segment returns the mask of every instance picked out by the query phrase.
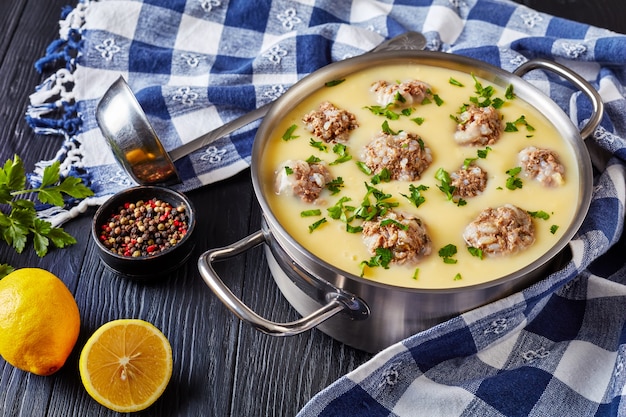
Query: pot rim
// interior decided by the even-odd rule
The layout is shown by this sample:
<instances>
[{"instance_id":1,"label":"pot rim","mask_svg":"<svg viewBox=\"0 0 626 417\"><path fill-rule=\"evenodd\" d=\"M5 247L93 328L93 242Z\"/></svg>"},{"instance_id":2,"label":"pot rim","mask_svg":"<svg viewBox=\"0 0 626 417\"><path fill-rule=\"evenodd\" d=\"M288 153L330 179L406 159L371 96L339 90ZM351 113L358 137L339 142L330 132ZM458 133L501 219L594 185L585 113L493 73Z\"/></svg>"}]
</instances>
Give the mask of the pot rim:
<instances>
[{"instance_id":1,"label":"pot rim","mask_svg":"<svg viewBox=\"0 0 626 417\"><path fill-rule=\"evenodd\" d=\"M252 180L254 190L271 233L295 262L315 265L324 267L337 277L343 277L371 286L413 293L439 294L478 291L512 282L540 268L558 256L566 247L580 228L587 214L591 202L593 182L593 174L590 156L579 131L559 106L536 87L517 75L477 59L442 52L406 50L395 50L367 54L332 63L306 76L296 83L273 104L258 128L252 148L251 165ZM398 63L435 66L442 69L452 69L475 75L495 85L506 87L512 84L516 95L542 113L559 131L563 139L568 141L575 155L580 180L579 187L578 208L572 221L557 242L543 255L524 267L501 277L477 284L450 288L441 288L435 289L406 287L382 283L358 276L338 268L318 257L306 249L285 230L273 213L265 197L260 176L262 154L269 135L284 114L309 96L312 92L324 87L326 82L333 81L374 65L393 65ZM325 277L321 279L329 280L333 278Z\"/></svg>"}]
</instances>

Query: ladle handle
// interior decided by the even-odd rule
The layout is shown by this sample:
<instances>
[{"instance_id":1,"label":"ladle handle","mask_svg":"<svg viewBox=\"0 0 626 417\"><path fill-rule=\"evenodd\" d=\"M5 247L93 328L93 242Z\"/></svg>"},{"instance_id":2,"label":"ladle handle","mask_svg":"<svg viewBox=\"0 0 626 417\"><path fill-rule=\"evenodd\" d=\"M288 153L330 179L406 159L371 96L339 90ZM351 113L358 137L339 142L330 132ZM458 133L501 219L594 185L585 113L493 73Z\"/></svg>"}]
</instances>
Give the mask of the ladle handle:
<instances>
[{"instance_id":1,"label":"ladle handle","mask_svg":"<svg viewBox=\"0 0 626 417\"><path fill-rule=\"evenodd\" d=\"M243 115L224 124L217 128L194 139L187 143L168 152L172 161L176 161L181 158L199 149L204 147L217 140L249 124L254 121L263 117L268 111L272 103L270 102Z\"/></svg>"},{"instance_id":2,"label":"ladle handle","mask_svg":"<svg viewBox=\"0 0 626 417\"><path fill-rule=\"evenodd\" d=\"M266 319L258 315L234 294L219 277L212 265L215 262L233 257L266 242L265 234L259 231L231 245L206 251L198 260L198 268L203 279L216 296L240 319L262 332L274 336L290 336L304 332L318 325L331 317L348 308L338 297L330 298L327 304L307 316L295 321L284 323L277 323Z\"/></svg>"},{"instance_id":3,"label":"ladle handle","mask_svg":"<svg viewBox=\"0 0 626 417\"><path fill-rule=\"evenodd\" d=\"M179 147L168 152L170 159L175 161L195 151L208 145L213 142L254 121L265 116L273 103L270 102L237 118L232 120L217 128ZM406 32L382 43L368 53L383 51L396 50L400 49L407 50L422 50L426 44L426 39L420 32Z\"/></svg>"},{"instance_id":4,"label":"ladle handle","mask_svg":"<svg viewBox=\"0 0 626 417\"><path fill-rule=\"evenodd\" d=\"M592 135L603 117L604 107L601 96L594 87L589 84L584 78L570 69L558 63L540 58L536 58L528 61L518 67L513 73L520 77L532 70L537 69L541 69L556 73L573 84L587 96L591 102L592 106L592 114L585 126L580 131L580 136L584 139Z\"/></svg>"}]
</instances>

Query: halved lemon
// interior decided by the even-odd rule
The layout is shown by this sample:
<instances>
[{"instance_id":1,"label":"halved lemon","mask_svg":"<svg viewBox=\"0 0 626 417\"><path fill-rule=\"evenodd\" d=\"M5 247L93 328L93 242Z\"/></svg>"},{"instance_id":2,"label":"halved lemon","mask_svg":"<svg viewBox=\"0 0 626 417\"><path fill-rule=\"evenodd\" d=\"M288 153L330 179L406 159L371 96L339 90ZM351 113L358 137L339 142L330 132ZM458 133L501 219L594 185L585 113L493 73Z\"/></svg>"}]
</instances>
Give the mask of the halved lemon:
<instances>
[{"instance_id":1,"label":"halved lemon","mask_svg":"<svg viewBox=\"0 0 626 417\"><path fill-rule=\"evenodd\" d=\"M94 332L85 345L79 358L79 370L83 384L88 393L99 403L108 408L120 412L135 412L147 408L159 398L167 386L172 373L172 353L169 341L161 331L149 322L137 319L120 319L106 323Z\"/></svg>"}]
</instances>

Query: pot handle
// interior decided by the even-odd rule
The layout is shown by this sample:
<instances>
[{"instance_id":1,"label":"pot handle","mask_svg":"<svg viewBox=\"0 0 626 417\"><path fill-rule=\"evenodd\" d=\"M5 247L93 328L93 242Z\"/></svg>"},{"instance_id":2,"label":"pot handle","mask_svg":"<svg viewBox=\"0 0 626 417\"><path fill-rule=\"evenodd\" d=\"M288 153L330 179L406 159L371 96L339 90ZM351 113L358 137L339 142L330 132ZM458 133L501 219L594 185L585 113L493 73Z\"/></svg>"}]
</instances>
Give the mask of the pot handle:
<instances>
[{"instance_id":1,"label":"pot handle","mask_svg":"<svg viewBox=\"0 0 626 417\"><path fill-rule=\"evenodd\" d=\"M259 231L235 243L221 248L211 249L202 254L198 261L199 272L205 282L213 292L238 318L264 333L274 336L289 336L298 334L311 329L340 312L349 308L340 298L339 294L330 296L327 304L307 316L292 322L282 323L273 322L258 315L234 294L230 290L220 278L214 269L212 263L233 257L266 242L265 233Z\"/></svg>"},{"instance_id":2,"label":"pot handle","mask_svg":"<svg viewBox=\"0 0 626 417\"><path fill-rule=\"evenodd\" d=\"M581 137L584 139L592 135L602 119L604 110L604 105L601 97L595 88L588 83L584 78L570 69L558 63L540 58L536 58L528 61L518 67L513 73L520 77L532 70L537 69L542 69L556 73L573 84L587 96L592 104L592 114L587 123L580 131Z\"/></svg>"}]
</instances>

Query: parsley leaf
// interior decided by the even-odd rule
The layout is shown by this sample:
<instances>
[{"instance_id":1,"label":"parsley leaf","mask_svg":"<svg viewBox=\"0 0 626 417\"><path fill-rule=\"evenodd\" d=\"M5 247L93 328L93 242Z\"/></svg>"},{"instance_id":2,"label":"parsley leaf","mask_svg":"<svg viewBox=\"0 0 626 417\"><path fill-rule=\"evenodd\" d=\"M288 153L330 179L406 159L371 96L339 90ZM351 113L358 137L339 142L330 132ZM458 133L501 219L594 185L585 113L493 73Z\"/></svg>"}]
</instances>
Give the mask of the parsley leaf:
<instances>
[{"instance_id":1,"label":"parsley leaf","mask_svg":"<svg viewBox=\"0 0 626 417\"><path fill-rule=\"evenodd\" d=\"M452 85L460 87L464 87L464 85L462 83L451 77L450 76L449 83Z\"/></svg>"},{"instance_id":2,"label":"parsley leaf","mask_svg":"<svg viewBox=\"0 0 626 417\"><path fill-rule=\"evenodd\" d=\"M382 125L382 131L387 134L394 136L397 135L400 131L396 132L391 129L387 121L385 120Z\"/></svg>"},{"instance_id":3,"label":"parsley leaf","mask_svg":"<svg viewBox=\"0 0 626 417\"><path fill-rule=\"evenodd\" d=\"M355 216L366 221L372 219L377 216L386 214L389 209L398 206L399 202L389 201L393 195L384 193L384 192L366 183L367 192L362 201L361 205L356 209ZM374 202L371 201L372 197L374 198Z\"/></svg>"},{"instance_id":4,"label":"parsley leaf","mask_svg":"<svg viewBox=\"0 0 626 417\"><path fill-rule=\"evenodd\" d=\"M472 256L477 257L482 260L484 257L484 252L480 249L475 247L469 246L467 247L468 251Z\"/></svg>"},{"instance_id":5,"label":"parsley leaf","mask_svg":"<svg viewBox=\"0 0 626 417\"><path fill-rule=\"evenodd\" d=\"M317 229L323 224L327 222L326 218L323 218L319 220L310 225L309 226L308 228L310 233Z\"/></svg>"},{"instance_id":6,"label":"parsley leaf","mask_svg":"<svg viewBox=\"0 0 626 417\"><path fill-rule=\"evenodd\" d=\"M307 210L303 211L300 213L301 217L308 217L317 216L321 215L321 210L319 209L314 209L310 210Z\"/></svg>"},{"instance_id":7,"label":"parsley leaf","mask_svg":"<svg viewBox=\"0 0 626 417\"><path fill-rule=\"evenodd\" d=\"M332 80L325 83L325 86L328 87L333 87L338 85L344 82L345 81L345 77L344 79Z\"/></svg>"},{"instance_id":8,"label":"parsley leaf","mask_svg":"<svg viewBox=\"0 0 626 417\"><path fill-rule=\"evenodd\" d=\"M383 227L392 225L395 226L400 229L408 232L409 226L397 221L393 219L387 218L389 219L385 219L380 222L380 226Z\"/></svg>"},{"instance_id":9,"label":"parsley leaf","mask_svg":"<svg viewBox=\"0 0 626 417\"><path fill-rule=\"evenodd\" d=\"M323 141L316 141L312 138L310 138L310 146L311 146L321 151L325 152L327 151L327 147L324 143Z\"/></svg>"},{"instance_id":10,"label":"parsley leaf","mask_svg":"<svg viewBox=\"0 0 626 417\"><path fill-rule=\"evenodd\" d=\"M54 227L47 221L38 218L34 202L20 196L32 194L42 203L63 207L64 203L64 196L80 199L93 195L92 191L82 183L81 179L69 176L62 179L60 172L60 163L56 161L44 168L40 186L26 189L26 177L23 162L16 154L13 159L9 159L0 170L0 203L9 206L7 210L0 212L0 238L15 249L17 253L22 253L31 237L34 249L38 256L42 257L46 255L51 243L56 247L61 248L76 243L76 239L58 227Z\"/></svg>"},{"instance_id":11,"label":"parsley leaf","mask_svg":"<svg viewBox=\"0 0 626 417\"><path fill-rule=\"evenodd\" d=\"M514 92L514 88L512 84L509 84L507 88L505 93L505 97L509 100L511 100L515 98L516 96Z\"/></svg>"},{"instance_id":12,"label":"parsley leaf","mask_svg":"<svg viewBox=\"0 0 626 417\"><path fill-rule=\"evenodd\" d=\"M521 189L523 186L522 180L516 176L521 172L521 167L516 167L510 169L506 171L506 174L510 176L506 179L506 188L510 190Z\"/></svg>"},{"instance_id":13,"label":"parsley leaf","mask_svg":"<svg viewBox=\"0 0 626 417\"><path fill-rule=\"evenodd\" d=\"M448 244L440 249L439 248L438 254L443 260L444 263L449 264L456 264L457 260L453 258L457 253L457 247L452 244Z\"/></svg>"},{"instance_id":14,"label":"parsley leaf","mask_svg":"<svg viewBox=\"0 0 626 417\"><path fill-rule=\"evenodd\" d=\"M337 178L330 181L326 184L326 188L330 191L332 195L339 193L342 187L344 186L344 182L342 177L337 177Z\"/></svg>"},{"instance_id":15,"label":"parsley leaf","mask_svg":"<svg viewBox=\"0 0 626 417\"><path fill-rule=\"evenodd\" d=\"M372 184L375 185L379 184L382 182L390 182L391 180L391 173L388 168L384 167L380 172L381 173L375 174L372 178Z\"/></svg>"},{"instance_id":16,"label":"parsley leaf","mask_svg":"<svg viewBox=\"0 0 626 417\"><path fill-rule=\"evenodd\" d=\"M385 106L366 106L365 108L369 110L375 115L379 116L383 116L391 120L397 120L400 118L400 114L393 111L389 108L394 104L390 103Z\"/></svg>"},{"instance_id":17,"label":"parsley leaf","mask_svg":"<svg viewBox=\"0 0 626 417\"><path fill-rule=\"evenodd\" d=\"M516 132L519 130L517 126L525 126L527 131L530 132L534 132L535 128L526 121L524 114L517 119L513 122L506 122L506 124L504 130L506 132Z\"/></svg>"},{"instance_id":18,"label":"parsley leaf","mask_svg":"<svg viewBox=\"0 0 626 417\"><path fill-rule=\"evenodd\" d=\"M401 195L408 199L416 208L425 202L425 197L420 193L429 189L429 187L425 185L420 185L416 186L410 183L409 188L409 195L403 194L401 192Z\"/></svg>"},{"instance_id":19,"label":"parsley leaf","mask_svg":"<svg viewBox=\"0 0 626 417\"><path fill-rule=\"evenodd\" d=\"M382 267L385 269L389 269L389 264L393 259L393 253L390 249L386 248L376 248L375 255L368 260L361 262L361 276L363 276L365 271L365 267Z\"/></svg>"},{"instance_id":20,"label":"parsley leaf","mask_svg":"<svg viewBox=\"0 0 626 417\"><path fill-rule=\"evenodd\" d=\"M282 136L282 140L287 141L295 139L299 137L294 135L293 134L297 128L297 126L295 123L288 128Z\"/></svg>"},{"instance_id":21,"label":"parsley leaf","mask_svg":"<svg viewBox=\"0 0 626 417\"><path fill-rule=\"evenodd\" d=\"M346 145L338 143L333 146L333 152L339 157L334 161L329 164L331 165L335 165L348 161L352 159L352 156L348 153Z\"/></svg>"},{"instance_id":22,"label":"parsley leaf","mask_svg":"<svg viewBox=\"0 0 626 417\"><path fill-rule=\"evenodd\" d=\"M528 211L528 214L533 218L538 218L543 220L547 220L551 217L550 216L547 212L540 210L538 211Z\"/></svg>"},{"instance_id":23,"label":"parsley leaf","mask_svg":"<svg viewBox=\"0 0 626 417\"><path fill-rule=\"evenodd\" d=\"M446 196L448 200L452 200L455 187L451 185L451 178L448 172L442 168L439 168L435 174L435 179L440 180L440 185L438 185L439 190L443 192Z\"/></svg>"}]
</instances>

